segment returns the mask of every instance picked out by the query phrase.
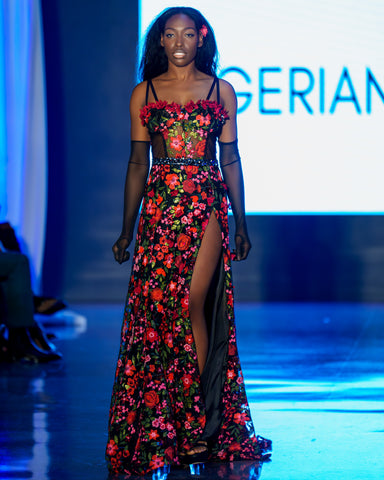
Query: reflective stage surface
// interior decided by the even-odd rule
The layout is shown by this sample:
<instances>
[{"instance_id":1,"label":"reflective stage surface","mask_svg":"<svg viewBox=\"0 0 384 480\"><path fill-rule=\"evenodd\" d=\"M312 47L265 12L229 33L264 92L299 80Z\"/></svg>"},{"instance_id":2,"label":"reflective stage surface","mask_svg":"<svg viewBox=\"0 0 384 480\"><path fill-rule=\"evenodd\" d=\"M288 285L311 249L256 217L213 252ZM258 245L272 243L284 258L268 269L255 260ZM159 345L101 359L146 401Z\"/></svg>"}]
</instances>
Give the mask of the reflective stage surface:
<instances>
[{"instance_id":1,"label":"reflective stage surface","mask_svg":"<svg viewBox=\"0 0 384 480\"><path fill-rule=\"evenodd\" d=\"M194 466L188 469L156 473L154 480L178 479L285 480L367 480L384 478L384 305L273 304L265 305L238 304L236 309L239 349L256 433L273 440L272 461L261 465L245 463ZM82 306L73 309L81 315L73 326L55 325L47 328L58 336L56 343L64 356L63 362L41 365L0 364L0 479L69 480L106 480L108 476L104 461L108 410L118 349L123 306L100 305Z\"/></svg>"}]
</instances>

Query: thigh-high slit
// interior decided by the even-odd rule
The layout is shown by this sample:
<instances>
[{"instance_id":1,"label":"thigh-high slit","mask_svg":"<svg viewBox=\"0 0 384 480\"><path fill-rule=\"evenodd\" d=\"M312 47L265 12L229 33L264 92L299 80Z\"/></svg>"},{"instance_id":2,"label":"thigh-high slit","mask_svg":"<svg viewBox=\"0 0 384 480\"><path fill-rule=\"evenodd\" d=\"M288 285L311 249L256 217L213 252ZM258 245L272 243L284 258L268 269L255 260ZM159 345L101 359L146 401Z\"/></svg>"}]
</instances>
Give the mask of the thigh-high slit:
<instances>
[{"instance_id":1,"label":"thigh-high slit","mask_svg":"<svg viewBox=\"0 0 384 480\"><path fill-rule=\"evenodd\" d=\"M208 333L206 321L205 305L207 296L220 258L222 253L222 237L220 228L215 213L212 212L209 219L199 250L195 263L191 280L189 299L189 312L198 360L199 371L201 375L205 365L208 349Z\"/></svg>"}]
</instances>

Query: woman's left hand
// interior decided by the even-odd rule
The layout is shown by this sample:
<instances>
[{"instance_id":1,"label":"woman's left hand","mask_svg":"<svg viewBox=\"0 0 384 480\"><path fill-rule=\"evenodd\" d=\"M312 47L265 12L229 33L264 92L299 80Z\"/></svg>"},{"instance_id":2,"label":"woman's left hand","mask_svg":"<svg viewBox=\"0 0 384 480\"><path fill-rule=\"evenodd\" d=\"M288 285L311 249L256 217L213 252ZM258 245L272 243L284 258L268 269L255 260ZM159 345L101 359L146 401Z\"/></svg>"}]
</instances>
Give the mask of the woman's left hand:
<instances>
[{"instance_id":1,"label":"woman's left hand","mask_svg":"<svg viewBox=\"0 0 384 480\"><path fill-rule=\"evenodd\" d=\"M235 236L235 255L233 259L237 261L245 260L247 257L252 246L249 239L248 235L245 231L240 233L236 233Z\"/></svg>"}]
</instances>

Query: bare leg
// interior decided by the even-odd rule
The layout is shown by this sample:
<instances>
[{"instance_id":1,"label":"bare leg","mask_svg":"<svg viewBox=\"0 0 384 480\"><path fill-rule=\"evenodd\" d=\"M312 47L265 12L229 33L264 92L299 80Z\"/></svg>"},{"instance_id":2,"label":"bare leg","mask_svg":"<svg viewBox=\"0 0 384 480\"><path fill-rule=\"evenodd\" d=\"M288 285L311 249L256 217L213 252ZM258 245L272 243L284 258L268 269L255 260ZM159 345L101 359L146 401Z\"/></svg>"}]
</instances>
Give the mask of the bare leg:
<instances>
[{"instance_id":1,"label":"bare leg","mask_svg":"<svg viewBox=\"0 0 384 480\"><path fill-rule=\"evenodd\" d=\"M212 212L202 240L201 244L195 264L190 287L189 306L189 310L193 334L197 353L199 371L201 375L204 368L207 356L208 348L208 335L204 309L205 303L209 288L221 254L222 246L222 237L221 230L216 217L214 213ZM207 442L201 441L188 451L188 455L193 455L207 451Z\"/></svg>"},{"instance_id":2,"label":"bare leg","mask_svg":"<svg viewBox=\"0 0 384 480\"><path fill-rule=\"evenodd\" d=\"M199 370L201 375L204 368L206 360L208 348L208 336L205 316L204 311L204 307L208 291L220 257L222 248L222 239L221 230L216 217L214 213L212 212L202 240L201 244L195 264L190 287L189 310L192 327L197 353Z\"/></svg>"}]
</instances>

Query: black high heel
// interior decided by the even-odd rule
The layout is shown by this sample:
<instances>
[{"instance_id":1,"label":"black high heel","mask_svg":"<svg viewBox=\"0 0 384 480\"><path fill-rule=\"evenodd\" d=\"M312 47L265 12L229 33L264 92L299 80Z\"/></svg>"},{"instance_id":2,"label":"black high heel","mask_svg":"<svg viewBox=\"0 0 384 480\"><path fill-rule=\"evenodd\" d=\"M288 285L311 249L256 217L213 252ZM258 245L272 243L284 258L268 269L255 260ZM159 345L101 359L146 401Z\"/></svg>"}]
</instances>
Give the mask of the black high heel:
<instances>
[{"instance_id":1,"label":"black high heel","mask_svg":"<svg viewBox=\"0 0 384 480\"><path fill-rule=\"evenodd\" d=\"M53 352L57 352L57 348L53 343L49 341L48 337L39 324L35 321L33 326L27 328L27 333L29 337L31 342L40 349L44 351Z\"/></svg>"},{"instance_id":2,"label":"black high heel","mask_svg":"<svg viewBox=\"0 0 384 480\"><path fill-rule=\"evenodd\" d=\"M20 361L30 363L44 363L61 359L63 355L55 349L57 348L51 344L53 348L50 347L49 343L46 344L47 349L41 348L35 343L27 327L16 327L8 329L8 338L6 342L6 359L11 362ZM3 344L6 339L3 333Z\"/></svg>"}]
</instances>

